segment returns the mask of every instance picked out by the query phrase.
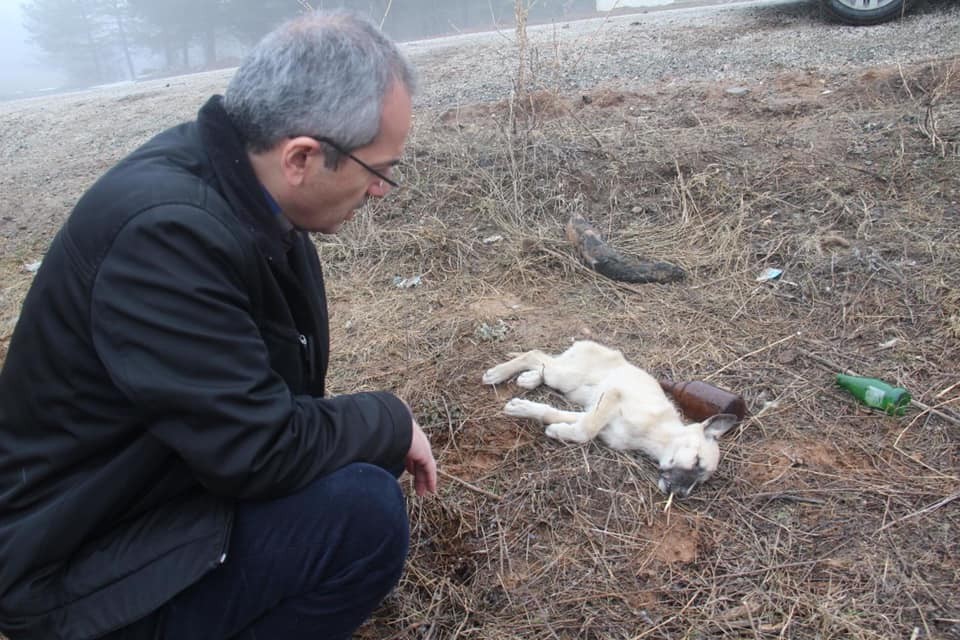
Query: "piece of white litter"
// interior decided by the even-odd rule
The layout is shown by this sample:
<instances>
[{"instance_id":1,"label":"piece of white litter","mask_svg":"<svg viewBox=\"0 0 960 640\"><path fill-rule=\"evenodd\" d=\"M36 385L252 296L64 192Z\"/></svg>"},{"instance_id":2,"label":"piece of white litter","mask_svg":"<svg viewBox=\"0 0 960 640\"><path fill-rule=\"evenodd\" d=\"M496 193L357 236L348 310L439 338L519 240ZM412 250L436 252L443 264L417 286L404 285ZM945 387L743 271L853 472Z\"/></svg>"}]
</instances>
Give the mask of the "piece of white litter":
<instances>
[{"instance_id":1,"label":"piece of white litter","mask_svg":"<svg viewBox=\"0 0 960 640\"><path fill-rule=\"evenodd\" d=\"M503 240L503 236L498 234L496 235L492 235L487 237L482 240L482 243L487 245L499 242Z\"/></svg>"},{"instance_id":2,"label":"piece of white litter","mask_svg":"<svg viewBox=\"0 0 960 640\"><path fill-rule=\"evenodd\" d=\"M887 349L891 348L897 344L901 339L897 337L896 337L881 343L877 346L881 349Z\"/></svg>"},{"instance_id":3,"label":"piece of white litter","mask_svg":"<svg viewBox=\"0 0 960 640\"><path fill-rule=\"evenodd\" d=\"M392 283L398 288L406 289L418 286L422 283L421 275L406 278L402 278L399 276L395 276Z\"/></svg>"},{"instance_id":4,"label":"piece of white litter","mask_svg":"<svg viewBox=\"0 0 960 640\"><path fill-rule=\"evenodd\" d=\"M31 273L36 273L39 269L41 265L41 261L37 261L32 263L24 265L24 271Z\"/></svg>"},{"instance_id":5,"label":"piece of white litter","mask_svg":"<svg viewBox=\"0 0 960 640\"><path fill-rule=\"evenodd\" d=\"M773 280L780 277L782 275L783 271L780 269L770 267L764 270L756 279L757 282L763 282Z\"/></svg>"}]
</instances>

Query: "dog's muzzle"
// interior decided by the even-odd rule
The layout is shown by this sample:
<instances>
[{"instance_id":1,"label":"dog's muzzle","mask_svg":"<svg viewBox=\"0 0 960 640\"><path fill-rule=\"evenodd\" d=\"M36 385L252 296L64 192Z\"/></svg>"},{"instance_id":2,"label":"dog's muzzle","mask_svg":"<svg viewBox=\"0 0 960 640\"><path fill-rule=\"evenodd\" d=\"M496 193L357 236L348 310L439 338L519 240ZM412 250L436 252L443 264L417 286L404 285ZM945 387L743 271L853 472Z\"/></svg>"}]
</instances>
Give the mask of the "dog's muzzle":
<instances>
[{"instance_id":1,"label":"dog's muzzle","mask_svg":"<svg viewBox=\"0 0 960 640\"><path fill-rule=\"evenodd\" d=\"M673 494L679 498L684 498L688 496L694 488L698 482L698 476L697 472L693 470L675 469L661 469L658 481L658 488L665 494Z\"/></svg>"}]
</instances>

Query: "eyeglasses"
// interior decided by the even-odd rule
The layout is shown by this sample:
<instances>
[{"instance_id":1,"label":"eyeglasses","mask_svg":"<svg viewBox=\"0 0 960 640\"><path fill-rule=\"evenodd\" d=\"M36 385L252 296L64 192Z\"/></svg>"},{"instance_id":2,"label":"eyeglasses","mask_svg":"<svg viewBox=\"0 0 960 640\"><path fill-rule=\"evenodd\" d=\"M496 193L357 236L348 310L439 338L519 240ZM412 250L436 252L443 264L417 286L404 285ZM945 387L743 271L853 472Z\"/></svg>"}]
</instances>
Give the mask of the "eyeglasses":
<instances>
[{"instance_id":1,"label":"eyeglasses","mask_svg":"<svg viewBox=\"0 0 960 640\"><path fill-rule=\"evenodd\" d=\"M399 183L393 180L364 162L349 152L331 139L324 137L308 136L306 136L329 146L338 153L349 158L358 164L366 170L394 188L400 187Z\"/></svg>"}]
</instances>

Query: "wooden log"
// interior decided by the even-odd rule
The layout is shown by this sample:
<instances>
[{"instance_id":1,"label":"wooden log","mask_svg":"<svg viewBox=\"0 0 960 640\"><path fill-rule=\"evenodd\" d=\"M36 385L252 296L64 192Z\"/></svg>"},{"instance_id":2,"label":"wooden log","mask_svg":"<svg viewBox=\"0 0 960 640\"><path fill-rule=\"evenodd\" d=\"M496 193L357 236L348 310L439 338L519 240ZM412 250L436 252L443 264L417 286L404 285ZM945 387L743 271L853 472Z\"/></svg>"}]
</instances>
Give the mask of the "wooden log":
<instances>
[{"instance_id":1,"label":"wooden log","mask_svg":"<svg viewBox=\"0 0 960 640\"><path fill-rule=\"evenodd\" d=\"M592 269L613 280L632 283L662 283L682 280L687 275L682 268L667 262L644 260L618 252L605 243L597 230L581 214L574 214L567 223L566 230L567 239L575 246L583 262Z\"/></svg>"}]
</instances>

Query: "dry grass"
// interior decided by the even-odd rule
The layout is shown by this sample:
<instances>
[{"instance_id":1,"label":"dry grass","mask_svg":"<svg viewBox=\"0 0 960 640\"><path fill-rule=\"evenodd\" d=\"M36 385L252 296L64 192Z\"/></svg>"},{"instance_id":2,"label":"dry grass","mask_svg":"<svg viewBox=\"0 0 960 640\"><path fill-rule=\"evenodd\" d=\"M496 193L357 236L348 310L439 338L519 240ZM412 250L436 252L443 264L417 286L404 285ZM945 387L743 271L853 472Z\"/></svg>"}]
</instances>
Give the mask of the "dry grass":
<instances>
[{"instance_id":1,"label":"dry grass","mask_svg":"<svg viewBox=\"0 0 960 640\"><path fill-rule=\"evenodd\" d=\"M653 87L641 95L600 88L586 97L531 93L515 121L517 104L477 106L418 123L405 176L410 186L342 236L319 243L332 290L335 391L390 387L409 400L429 433L446 476L438 499L410 499L413 541L408 573L360 636L372 638L827 638L960 637L960 602L958 369L960 313L960 167L946 128L931 137L931 109L942 124L960 110L955 63L823 79L790 73L765 90L738 99L713 86ZM597 446L563 446L544 437L539 427L503 416L499 409L519 388L480 386L480 373L510 351L537 347L558 350L587 335L623 350L635 362L657 373L710 380L744 394L753 414L726 442L719 474L693 498L665 509L650 461ZM684 285L623 286L603 279L577 264L561 230L572 211L583 211L622 251L681 264L692 276ZM915 409L900 420L865 410L832 386L832 370L824 361L901 384L946 417ZM781 280L760 284L755 277L768 265L784 269ZM422 275L418 288L395 289L392 278Z\"/></svg>"},{"instance_id":2,"label":"dry grass","mask_svg":"<svg viewBox=\"0 0 960 640\"><path fill-rule=\"evenodd\" d=\"M602 87L584 96L533 91L512 104L481 105L443 114L421 114L409 146L404 188L335 237L316 238L328 276L334 348L330 384L334 392L390 388L410 402L432 440L444 476L438 498L410 500L412 543L408 572L359 637L431 640L455 638L960 638L960 406L960 159L957 154L960 90L956 61L824 78L791 72L741 98L712 85L662 85L635 94ZM505 417L500 409L517 387L484 388L479 375L510 351L531 348L561 350L577 337L590 337L623 350L632 361L656 373L709 380L744 394L752 415L725 440L719 473L689 499L666 508L650 460L596 446L565 446L544 437L539 426ZM608 281L579 265L562 229L573 211L581 211L623 252L679 263L691 276L681 284L627 286ZM942 416L915 408L901 419L867 411L835 388L824 360L902 385ZM29 280L16 256L4 259L3 315L11 319ZM768 266L784 269L782 279L759 283L755 277ZM394 277L422 276L419 287L397 288Z\"/></svg>"}]
</instances>

